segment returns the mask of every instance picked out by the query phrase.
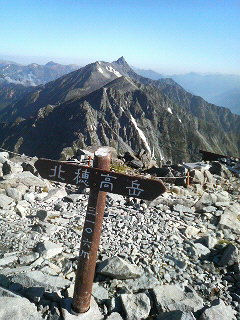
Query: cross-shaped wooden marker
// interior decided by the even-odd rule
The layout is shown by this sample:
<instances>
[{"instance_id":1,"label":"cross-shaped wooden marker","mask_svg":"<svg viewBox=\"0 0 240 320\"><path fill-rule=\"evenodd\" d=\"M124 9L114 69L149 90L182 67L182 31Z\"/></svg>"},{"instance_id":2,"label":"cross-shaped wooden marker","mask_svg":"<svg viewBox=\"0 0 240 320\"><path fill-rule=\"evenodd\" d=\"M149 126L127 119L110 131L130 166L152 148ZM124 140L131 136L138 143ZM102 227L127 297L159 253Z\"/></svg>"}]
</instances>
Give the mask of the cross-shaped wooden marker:
<instances>
[{"instance_id":1,"label":"cross-shaped wooden marker","mask_svg":"<svg viewBox=\"0 0 240 320\"><path fill-rule=\"evenodd\" d=\"M78 266L76 276L72 308L77 313L83 313L89 310L93 283L96 265L97 253L99 245L105 206L107 192L119 194L125 196L138 198L148 200L152 200L166 191L165 187L161 181L147 178L140 176L133 176L109 171L111 159L110 149L102 147L95 152L94 163L94 168L83 166L73 163L44 159L40 159L35 162L35 167L43 178L64 183L82 186L89 187L90 191L87 210L81 241Z\"/></svg>"}]
</instances>

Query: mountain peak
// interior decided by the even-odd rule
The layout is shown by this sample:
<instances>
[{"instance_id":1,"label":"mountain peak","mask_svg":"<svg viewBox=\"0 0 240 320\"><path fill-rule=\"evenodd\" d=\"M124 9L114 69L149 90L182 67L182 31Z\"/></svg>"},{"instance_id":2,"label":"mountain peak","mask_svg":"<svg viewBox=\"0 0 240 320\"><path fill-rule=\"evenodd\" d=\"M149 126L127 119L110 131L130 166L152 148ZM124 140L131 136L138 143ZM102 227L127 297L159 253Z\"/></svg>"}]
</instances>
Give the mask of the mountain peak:
<instances>
[{"instance_id":1,"label":"mountain peak","mask_svg":"<svg viewBox=\"0 0 240 320\"><path fill-rule=\"evenodd\" d=\"M122 56L115 62L118 63L120 65L128 65L128 64L123 56Z\"/></svg>"},{"instance_id":2,"label":"mountain peak","mask_svg":"<svg viewBox=\"0 0 240 320\"><path fill-rule=\"evenodd\" d=\"M57 65L58 64L53 61L49 61L49 62L45 64L45 66L49 66L49 67Z\"/></svg>"}]
</instances>

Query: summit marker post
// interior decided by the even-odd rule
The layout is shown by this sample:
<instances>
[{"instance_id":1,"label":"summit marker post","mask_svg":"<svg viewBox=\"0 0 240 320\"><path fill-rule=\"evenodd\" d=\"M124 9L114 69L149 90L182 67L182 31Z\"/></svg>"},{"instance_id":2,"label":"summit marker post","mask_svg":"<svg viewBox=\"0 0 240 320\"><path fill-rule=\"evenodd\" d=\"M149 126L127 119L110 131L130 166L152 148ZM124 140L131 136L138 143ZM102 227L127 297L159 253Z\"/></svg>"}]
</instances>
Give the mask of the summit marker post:
<instances>
[{"instance_id":1,"label":"summit marker post","mask_svg":"<svg viewBox=\"0 0 240 320\"><path fill-rule=\"evenodd\" d=\"M106 147L102 147L95 152L93 168L66 162L44 159L40 159L35 162L35 167L43 178L60 182L81 186L90 187L90 191L86 215L80 247L78 266L76 276L72 308L78 314L87 312L90 307L91 296L95 270L96 266L97 253L99 245L103 220L107 192L116 193L125 196L149 200L152 200L166 191L166 189L161 180L150 179L140 176L132 176L109 171L111 159L110 150Z\"/></svg>"}]
</instances>

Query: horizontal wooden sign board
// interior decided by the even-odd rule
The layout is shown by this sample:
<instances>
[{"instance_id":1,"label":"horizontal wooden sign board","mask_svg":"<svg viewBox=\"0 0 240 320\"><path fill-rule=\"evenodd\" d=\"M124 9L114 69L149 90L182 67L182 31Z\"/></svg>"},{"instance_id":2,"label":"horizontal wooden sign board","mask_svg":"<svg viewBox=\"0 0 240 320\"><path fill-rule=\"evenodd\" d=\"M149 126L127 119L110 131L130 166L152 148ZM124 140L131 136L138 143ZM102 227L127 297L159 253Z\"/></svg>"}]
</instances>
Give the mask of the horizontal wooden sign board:
<instances>
[{"instance_id":1,"label":"horizontal wooden sign board","mask_svg":"<svg viewBox=\"0 0 240 320\"><path fill-rule=\"evenodd\" d=\"M46 179L69 184L82 186L99 189L99 191L103 191L118 194L125 196L138 198L148 200L153 200L167 190L161 180L151 179L140 176L133 176L99 169L61 161L57 161L45 159L40 159L35 162L35 166L41 177Z\"/></svg>"}]
</instances>

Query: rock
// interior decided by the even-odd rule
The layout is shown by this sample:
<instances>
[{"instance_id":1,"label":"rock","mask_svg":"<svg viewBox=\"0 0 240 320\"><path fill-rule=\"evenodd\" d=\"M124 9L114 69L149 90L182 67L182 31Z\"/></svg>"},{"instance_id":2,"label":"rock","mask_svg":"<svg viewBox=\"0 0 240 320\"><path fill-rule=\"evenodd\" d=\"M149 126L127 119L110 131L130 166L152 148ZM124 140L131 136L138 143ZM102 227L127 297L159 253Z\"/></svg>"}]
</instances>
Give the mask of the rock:
<instances>
[{"instance_id":1,"label":"rock","mask_svg":"<svg viewBox=\"0 0 240 320\"><path fill-rule=\"evenodd\" d=\"M9 160L9 153L7 152L0 152L0 163L2 163L2 164L7 160Z\"/></svg>"},{"instance_id":2,"label":"rock","mask_svg":"<svg viewBox=\"0 0 240 320\"><path fill-rule=\"evenodd\" d=\"M220 191L216 193L217 198L216 202L229 202L229 193L226 191Z\"/></svg>"},{"instance_id":3,"label":"rock","mask_svg":"<svg viewBox=\"0 0 240 320\"><path fill-rule=\"evenodd\" d=\"M22 264L29 264L38 259L39 257L39 253L35 252L33 253L32 253L28 255L24 255L19 257L19 263Z\"/></svg>"},{"instance_id":4,"label":"rock","mask_svg":"<svg viewBox=\"0 0 240 320\"><path fill-rule=\"evenodd\" d=\"M137 294L123 294L120 296L123 308L126 315L126 320L137 320L147 318L150 312L151 308L150 300L148 296L144 293L139 293Z\"/></svg>"},{"instance_id":5,"label":"rock","mask_svg":"<svg viewBox=\"0 0 240 320\"><path fill-rule=\"evenodd\" d=\"M7 196L8 196L15 200L15 201L19 201L22 200L22 196L23 196L21 192L15 188L7 188L6 191Z\"/></svg>"},{"instance_id":6,"label":"rock","mask_svg":"<svg viewBox=\"0 0 240 320\"><path fill-rule=\"evenodd\" d=\"M107 320L123 320L123 319L119 313L115 312L111 313L106 319Z\"/></svg>"},{"instance_id":7,"label":"rock","mask_svg":"<svg viewBox=\"0 0 240 320\"><path fill-rule=\"evenodd\" d=\"M206 309L201 316L199 320L223 320L234 320L236 319L235 315L236 313L230 306L226 306L222 300L221 299L217 299L212 302L211 307Z\"/></svg>"},{"instance_id":8,"label":"rock","mask_svg":"<svg viewBox=\"0 0 240 320\"><path fill-rule=\"evenodd\" d=\"M221 266L230 266L238 262L239 262L239 256L238 249L235 245L231 244L228 244L224 251L222 256L218 264Z\"/></svg>"},{"instance_id":9,"label":"rock","mask_svg":"<svg viewBox=\"0 0 240 320\"><path fill-rule=\"evenodd\" d=\"M33 203L35 201L35 197L34 193L26 193L24 196L24 200L28 201L29 203Z\"/></svg>"},{"instance_id":10,"label":"rock","mask_svg":"<svg viewBox=\"0 0 240 320\"><path fill-rule=\"evenodd\" d=\"M45 188L43 187L50 189L52 188L50 183L46 180L44 180L35 176L30 172L28 171L23 171L25 172L21 172L14 174L9 175L4 177L5 180L0 183L4 186L5 185L8 187L16 187L20 184L22 184L28 187L33 187Z\"/></svg>"},{"instance_id":11,"label":"rock","mask_svg":"<svg viewBox=\"0 0 240 320\"><path fill-rule=\"evenodd\" d=\"M15 262L18 260L18 256L14 255L10 255L12 256L8 256L0 259L0 267L6 266Z\"/></svg>"},{"instance_id":12,"label":"rock","mask_svg":"<svg viewBox=\"0 0 240 320\"><path fill-rule=\"evenodd\" d=\"M65 189L53 188L55 189L53 189L49 191L47 196L43 199L43 201L48 202L53 202L63 198L66 196L67 196L67 191L66 193Z\"/></svg>"},{"instance_id":13,"label":"rock","mask_svg":"<svg viewBox=\"0 0 240 320\"><path fill-rule=\"evenodd\" d=\"M22 206L21 204L17 204L15 209L16 209L17 214L21 217L24 218L26 217L27 210L26 207Z\"/></svg>"},{"instance_id":14,"label":"rock","mask_svg":"<svg viewBox=\"0 0 240 320\"><path fill-rule=\"evenodd\" d=\"M137 266L130 264L121 258L117 256L115 256L105 260L98 266L97 271L98 273L109 277L115 279L133 279L137 278L141 276L142 272Z\"/></svg>"},{"instance_id":15,"label":"rock","mask_svg":"<svg viewBox=\"0 0 240 320\"><path fill-rule=\"evenodd\" d=\"M98 303L99 302L103 302L101 301L105 300L109 298L108 290L107 290L98 283L93 283L92 294Z\"/></svg>"},{"instance_id":16,"label":"rock","mask_svg":"<svg viewBox=\"0 0 240 320\"><path fill-rule=\"evenodd\" d=\"M63 251L63 247L59 246L59 245L54 243L50 241L45 241L43 242L39 242L35 248L35 251L39 253L43 258L48 259L49 259L59 254Z\"/></svg>"},{"instance_id":17,"label":"rock","mask_svg":"<svg viewBox=\"0 0 240 320\"><path fill-rule=\"evenodd\" d=\"M195 291L190 292L186 292L177 286L175 285L164 285L153 288L153 294L157 309L159 312L166 311L173 311L178 310L188 312L195 312L199 310L203 307L203 300L197 295Z\"/></svg>"},{"instance_id":18,"label":"rock","mask_svg":"<svg viewBox=\"0 0 240 320\"><path fill-rule=\"evenodd\" d=\"M9 205L13 204L14 200L13 202L13 199L3 194L0 194L0 208L5 209L7 209Z\"/></svg>"},{"instance_id":19,"label":"rock","mask_svg":"<svg viewBox=\"0 0 240 320\"><path fill-rule=\"evenodd\" d=\"M3 163L2 170L4 176L10 174L14 174L20 172L24 171L23 170L23 169L20 164L14 163L10 161L7 161Z\"/></svg>"},{"instance_id":20,"label":"rock","mask_svg":"<svg viewBox=\"0 0 240 320\"><path fill-rule=\"evenodd\" d=\"M192 183L200 184L203 185L204 181L205 181L203 172L199 170L195 169L193 169L192 171L191 169L190 175L192 178Z\"/></svg>"},{"instance_id":21,"label":"rock","mask_svg":"<svg viewBox=\"0 0 240 320\"><path fill-rule=\"evenodd\" d=\"M0 291L0 319L3 320L43 320L41 314L37 312L37 308L35 305L25 298L18 296L7 290L5 290L1 288Z\"/></svg>"},{"instance_id":22,"label":"rock","mask_svg":"<svg viewBox=\"0 0 240 320\"><path fill-rule=\"evenodd\" d=\"M217 201L217 195L214 193L210 193L204 192L200 201L199 200L199 204L201 203L205 205L211 205L216 203Z\"/></svg>"},{"instance_id":23,"label":"rock","mask_svg":"<svg viewBox=\"0 0 240 320\"><path fill-rule=\"evenodd\" d=\"M31 271L27 273L23 273L13 276L12 281L13 282L20 284L24 287L26 288L35 287L42 287L46 290L56 291L64 288L70 285L72 283L68 280L64 279L63 278L59 276L55 276L47 275L43 273L40 271Z\"/></svg>"},{"instance_id":24,"label":"rock","mask_svg":"<svg viewBox=\"0 0 240 320\"><path fill-rule=\"evenodd\" d=\"M184 312L177 310L178 311L164 312L160 314L162 315L157 315L156 320L196 320L196 319L192 313L193 312Z\"/></svg>"},{"instance_id":25,"label":"rock","mask_svg":"<svg viewBox=\"0 0 240 320\"><path fill-rule=\"evenodd\" d=\"M189 238L194 237L198 236L197 235L200 231L201 230L193 226L188 226L184 229L184 234Z\"/></svg>"},{"instance_id":26,"label":"rock","mask_svg":"<svg viewBox=\"0 0 240 320\"><path fill-rule=\"evenodd\" d=\"M141 161L137 159L133 159L133 160L127 162L127 165L133 168L138 169L143 168L143 165L142 161Z\"/></svg>"},{"instance_id":27,"label":"rock","mask_svg":"<svg viewBox=\"0 0 240 320\"><path fill-rule=\"evenodd\" d=\"M217 161L212 161L211 166L210 170L209 168L210 173L219 175L226 178L231 178L232 176L231 172L228 170L226 166Z\"/></svg>"},{"instance_id":28,"label":"rock","mask_svg":"<svg viewBox=\"0 0 240 320\"><path fill-rule=\"evenodd\" d=\"M210 253L210 250L205 246L200 243L196 243L194 244L195 254L198 256L204 256Z\"/></svg>"},{"instance_id":29,"label":"rock","mask_svg":"<svg viewBox=\"0 0 240 320\"><path fill-rule=\"evenodd\" d=\"M61 306L60 304L62 316L64 320L74 320L79 318L79 320L103 320L104 317L103 316L99 309L98 305L93 297L92 299L91 297L90 307L88 311L87 312L76 315L76 313L72 312L72 302L73 302L71 298L66 298L61 301ZM62 318L62 317L60 318L61 320Z\"/></svg>"},{"instance_id":30,"label":"rock","mask_svg":"<svg viewBox=\"0 0 240 320\"><path fill-rule=\"evenodd\" d=\"M43 221L47 218L48 214L48 211L46 210L41 210L43 209L39 210L38 210L36 214L36 217L40 219L39 220Z\"/></svg>"},{"instance_id":31,"label":"rock","mask_svg":"<svg viewBox=\"0 0 240 320\"><path fill-rule=\"evenodd\" d=\"M180 204L175 205L173 206L173 210L180 213L194 213L194 210L191 208L184 206Z\"/></svg>"},{"instance_id":32,"label":"rock","mask_svg":"<svg viewBox=\"0 0 240 320\"><path fill-rule=\"evenodd\" d=\"M136 292L142 290L146 290L151 289L159 285L159 281L153 276L147 274L143 274L143 275L136 279L132 279L124 280L121 282L128 287L127 288L133 292Z\"/></svg>"},{"instance_id":33,"label":"rock","mask_svg":"<svg viewBox=\"0 0 240 320\"><path fill-rule=\"evenodd\" d=\"M220 228L223 229L227 228L230 229L238 234L240 234L240 222L239 218L240 212L240 204L236 203L234 203L234 204L226 208L220 218L219 225Z\"/></svg>"},{"instance_id":34,"label":"rock","mask_svg":"<svg viewBox=\"0 0 240 320\"><path fill-rule=\"evenodd\" d=\"M204 236L198 239L198 242L203 243L203 245L204 245L209 249L210 249L214 248L218 241L214 236L210 235L205 235L207 236Z\"/></svg>"},{"instance_id":35,"label":"rock","mask_svg":"<svg viewBox=\"0 0 240 320\"><path fill-rule=\"evenodd\" d=\"M27 162L23 162L21 165L23 169L23 171L28 171L32 173L33 174L37 173L36 172L36 169L35 168L32 164Z\"/></svg>"}]
</instances>

